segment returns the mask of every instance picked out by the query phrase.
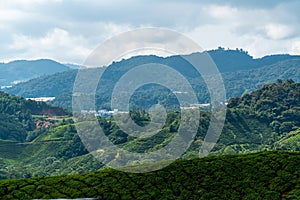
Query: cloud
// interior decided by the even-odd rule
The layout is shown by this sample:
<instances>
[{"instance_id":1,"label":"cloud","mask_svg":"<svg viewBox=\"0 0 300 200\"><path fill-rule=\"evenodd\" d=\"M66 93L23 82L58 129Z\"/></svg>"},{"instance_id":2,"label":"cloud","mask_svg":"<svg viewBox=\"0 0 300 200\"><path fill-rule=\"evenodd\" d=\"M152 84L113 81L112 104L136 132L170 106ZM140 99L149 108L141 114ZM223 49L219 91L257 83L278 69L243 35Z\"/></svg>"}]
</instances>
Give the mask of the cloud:
<instances>
[{"instance_id":1,"label":"cloud","mask_svg":"<svg viewBox=\"0 0 300 200\"><path fill-rule=\"evenodd\" d=\"M122 58L127 58L131 57L135 55L141 55L154 54L161 56L180 55L184 55L189 54L195 52L202 52L203 50L198 44L194 42L187 37L179 33L168 29L150 28L143 28L130 31L116 36L106 41L96 49L93 53L89 55L88 61L83 65L91 67L108 66L111 62L120 60Z\"/></svg>"},{"instance_id":2,"label":"cloud","mask_svg":"<svg viewBox=\"0 0 300 200\"><path fill-rule=\"evenodd\" d=\"M85 57L90 53L90 49L85 48L86 40L80 36L74 36L70 35L67 31L58 28L54 28L53 30L47 33L44 37L34 38L29 36L16 34L13 37L13 43L9 47L11 51L18 52L20 57L27 58L29 57L37 59L38 58L50 58L58 60L65 61L69 59L77 62L82 63Z\"/></svg>"},{"instance_id":3,"label":"cloud","mask_svg":"<svg viewBox=\"0 0 300 200\"><path fill-rule=\"evenodd\" d=\"M296 55L300 55L300 37L299 40L292 43L291 48L289 52L290 53Z\"/></svg>"},{"instance_id":4,"label":"cloud","mask_svg":"<svg viewBox=\"0 0 300 200\"><path fill-rule=\"evenodd\" d=\"M228 6L213 5L209 5L211 6L208 6L207 11L208 13L211 17L221 21L234 20L237 14L238 10L237 8Z\"/></svg>"},{"instance_id":5,"label":"cloud","mask_svg":"<svg viewBox=\"0 0 300 200\"><path fill-rule=\"evenodd\" d=\"M215 0L162 1L156 0L150 2L143 0L127 0L103 1L93 0L86 2L75 0L9 0L0 4L1 17L0 22L0 60L6 60L24 58L28 59L45 56L64 62L83 62L86 55L107 39L122 32L142 27L160 27L169 28L187 35L207 49L214 48L221 46L233 48L243 48L256 56L281 52L284 53L292 49L291 45L297 40L300 34L300 14L298 10L300 2L295 0L281 1L277 0L271 1L245 1L231 0L227 1Z\"/></svg>"},{"instance_id":6,"label":"cloud","mask_svg":"<svg viewBox=\"0 0 300 200\"><path fill-rule=\"evenodd\" d=\"M263 9L271 9L283 3L289 3L297 1L298 0L287 0L284 2L281 0L264 1L260 0L245 1L237 0L228 0L225 2L220 0L218 1L212 1L215 2L222 3L220 2L226 3L226 4L234 7L252 9L258 9L256 8Z\"/></svg>"},{"instance_id":7,"label":"cloud","mask_svg":"<svg viewBox=\"0 0 300 200\"><path fill-rule=\"evenodd\" d=\"M287 38L293 35L294 31L292 27L282 24L267 24L265 28L266 34L269 38L275 40Z\"/></svg>"}]
</instances>

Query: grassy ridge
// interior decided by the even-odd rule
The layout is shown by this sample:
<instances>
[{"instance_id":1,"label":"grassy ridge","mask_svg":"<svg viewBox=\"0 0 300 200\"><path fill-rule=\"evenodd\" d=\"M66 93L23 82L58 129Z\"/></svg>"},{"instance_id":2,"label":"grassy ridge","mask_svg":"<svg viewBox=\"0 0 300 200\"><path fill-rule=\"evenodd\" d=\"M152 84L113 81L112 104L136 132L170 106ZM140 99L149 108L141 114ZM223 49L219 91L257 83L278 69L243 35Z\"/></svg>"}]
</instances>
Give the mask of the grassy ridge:
<instances>
[{"instance_id":1,"label":"grassy ridge","mask_svg":"<svg viewBox=\"0 0 300 200\"><path fill-rule=\"evenodd\" d=\"M26 179L18 179L4 180L0 182L0 197L7 199L57 198L80 198L87 197L103 199L209 199L295 199L300 196L300 153L295 153L283 151L274 151L243 155L227 155L212 157L199 158L190 160L180 160L175 162L162 170L141 174L131 174L110 169L79 175L52 177L45 177Z\"/></svg>"}]
</instances>

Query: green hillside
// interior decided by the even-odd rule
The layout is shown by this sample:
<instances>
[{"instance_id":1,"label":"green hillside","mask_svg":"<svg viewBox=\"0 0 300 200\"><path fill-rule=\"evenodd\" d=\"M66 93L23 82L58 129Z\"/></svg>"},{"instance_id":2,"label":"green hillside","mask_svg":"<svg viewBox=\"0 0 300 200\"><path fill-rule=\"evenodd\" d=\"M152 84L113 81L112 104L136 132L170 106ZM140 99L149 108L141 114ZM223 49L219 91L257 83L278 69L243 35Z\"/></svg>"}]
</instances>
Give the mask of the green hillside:
<instances>
[{"instance_id":1,"label":"green hillside","mask_svg":"<svg viewBox=\"0 0 300 200\"><path fill-rule=\"evenodd\" d=\"M15 141L24 142L27 136L27 131L33 131L36 127L35 120L32 115L48 115L61 116L71 114L63 109L57 107L51 106L43 102L37 102L25 99L14 95L11 95L1 92L0 93L0 141Z\"/></svg>"},{"instance_id":2,"label":"green hillside","mask_svg":"<svg viewBox=\"0 0 300 200\"><path fill-rule=\"evenodd\" d=\"M135 174L122 172L110 169L79 175L55 177L45 177L26 179L16 179L0 181L0 197L6 199L33 199L72 198L122 199L268 199L272 200L281 199L297 199L300 195L300 154L280 151L241 155L231 155L201 158L189 160L178 160L167 167L157 171L140 174Z\"/></svg>"},{"instance_id":3,"label":"green hillside","mask_svg":"<svg viewBox=\"0 0 300 200\"><path fill-rule=\"evenodd\" d=\"M239 98L233 98L229 100L225 124L221 136L209 157L198 159L198 153L209 124L210 111L201 110L200 125L195 138L187 152L176 162L161 170L142 174L131 174L108 169L88 152L78 136L74 121L70 117L58 118L50 118L42 114L68 114L64 110L41 103L26 100L17 96L0 93L1 125L0 156L0 179L9 179L0 181L0 197L6 199L49 198L77 198L90 197L106 199L159 199L188 197L189 199L296 199L300 194L299 150L300 146L300 83L289 79L285 81L279 80L271 84L265 84L259 89ZM119 129L113 118L98 118L99 124L111 142L120 147L133 152L140 152L155 151L171 140L177 132L180 121L180 112L173 111L168 113L166 123L159 133L147 139L141 139L130 136ZM148 116L145 112L137 111L131 111L131 117L139 124L147 123ZM113 160L118 156L102 150L98 154ZM29 122L34 122L37 127L30 129ZM129 168L135 163L127 163ZM143 164L144 167L150 167L150 164ZM236 155L220 155L222 154L238 154Z\"/></svg>"},{"instance_id":4,"label":"green hillside","mask_svg":"<svg viewBox=\"0 0 300 200\"><path fill-rule=\"evenodd\" d=\"M224 129L217 143L210 155L231 154L242 154L268 150L288 150L295 151L299 150L300 141L299 134L300 128L299 121L300 84L291 80L285 81L278 80L278 82L264 85L261 89L255 91L240 98L234 98L229 101ZM11 131L12 134L2 135L2 141L0 145L2 173L0 179L42 176L77 174L101 169L103 165L90 155L81 141L76 131L75 124L71 118L56 119L50 118L44 118L40 116L34 116L34 121L39 120L39 124L50 123L54 125L47 127L43 126L32 131L15 132ZM176 135L180 122L180 112L174 111L168 114L166 122L163 128L156 134L149 138L136 138L131 136L120 130L113 118L98 118L99 124L103 129L110 141L121 148L134 152L142 153L159 149L170 141ZM197 157L202 143L208 129L210 117L210 112L206 110L200 110L201 116L198 131L195 138L187 152L181 158L188 159ZM147 123L148 117L144 112L132 111L131 116L139 124ZM112 160L118 156L104 150L100 150L98 156L110 155L106 157ZM19 142L13 142L17 136ZM128 166L134 163L127 163Z\"/></svg>"}]
</instances>

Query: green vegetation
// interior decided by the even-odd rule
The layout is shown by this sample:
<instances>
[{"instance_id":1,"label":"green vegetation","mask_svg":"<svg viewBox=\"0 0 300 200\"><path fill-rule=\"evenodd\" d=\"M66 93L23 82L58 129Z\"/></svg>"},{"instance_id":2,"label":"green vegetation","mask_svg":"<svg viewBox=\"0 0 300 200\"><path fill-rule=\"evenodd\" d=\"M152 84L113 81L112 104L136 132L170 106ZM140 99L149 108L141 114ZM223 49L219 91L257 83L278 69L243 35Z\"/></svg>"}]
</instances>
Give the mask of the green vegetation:
<instances>
[{"instance_id":1,"label":"green vegetation","mask_svg":"<svg viewBox=\"0 0 300 200\"><path fill-rule=\"evenodd\" d=\"M27 179L16 179L0 181L0 197L7 199L25 199L76 198L121 199L268 199L272 200L281 199L297 199L300 194L300 154L281 151L276 151L242 155L227 155L197 159L176 161L164 169L152 172L140 174L135 174L122 172L110 169L79 175L52 177L43 177Z\"/></svg>"},{"instance_id":2,"label":"green vegetation","mask_svg":"<svg viewBox=\"0 0 300 200\"><path fill-rule=\"evenodd\" d=\"M273 132L278 136L283 136L287 133L299 129L300 125L300 83L295 83L293 80L289 79L285 82L279 79L276 83L270 84L266 84L259 90L255 91L250 94L246 94L239 98L235 98L230 100L228 106L230 108L244 110L245 114L253 118L256 118L266 123L271 127Z\"/></svg>"},{"instance_id":3,"label":"green vegetation","mask_svg":"<svg viewBox=\"0 0 300 200\"><path fill-rule=\"evenodd\" d=\"M79 155L83 150L78 145L80 141L73 126L71 126L72 120L68 118L60 119L48 118L54 116L58 116L68 117L70 112L57 107L51 106L43 102L37 102L0 92L0 149L1 155L0 160L1 172L0 179L18 177L30 177L34 175L40 175L43 171L42 167L37 164L51 156L52 157L59 153L63 159L67 156L72 157L72 154ZM73 147L71 151L67 148ZM73 151L75 149L80 152ZM51 143L51 141L57 141L55 142Z\"/></svg>"},{"instance_id":4,"label":"green vegetation","mask_svg":"<svg viewBox=\"0 0 300 200\"><path fill-rule=\"evenodd\" d=\"M0 140L17 141L24 142L27 134L26 131L32 131L36 128L35 125L35 120L32 116L33 114L38 115L46 115L50 116L52 115L56 116L69 115L71 114L69 112L60 108L48 105L43 102L37 102L29 100L24 100L26 99L13 95L11 95L1 92L0 93Z\"/></svg>"},{"instance_id":5,"label":"green vegetation","mask_svg":"<svg viewBox=\"0 0 300 200\"><path fill-rule=\"evenodd\" d=\"M51 107L46 104L27 101L21 98L2 93L3 97L14 106L7 106L7 113L11 108L16 114L20 110L25 110L29 119L35 122L35 129L28 132L22 120L16 122L16 117L10 115L1 121L2 125L1 139L0 143L3 172L1 178L26 177L60 175L71 173L81 173L100 169L103 166L90 155L81 141L76 131L74 121L70 118L49 118L42 115L31 115L36 106L50 108L45 110L51 111ZM285 81L279 80L275 83L265 85L260 89L240 98L234 98L229 101L225 125L218 142L211 153L211 155L248 153L267 150L290 150L295 151L299 149L300 138L298 134L300 130L299 121L300 84L291 80ZM174 111L168 113L164 127L156 134L148 138L135 138L120 130L113 118L98 118L99 124L103 129L106 136L116 145L129 151L142 153L159 149L170 141L177 133L180 122L180 111ZM198 152L208 128L211 115L209 111L201 110L200 125L195 138L187 152L182 156L186 159L198 156ZM150 119L146 111L133 111L129 114L137 124L146 125ZM112 159L116 156L102 149L98 156L109 154ZM47 167L40 164L47 160ZM76 169L75 164L82 167ZM24 151L19 151L20 147Z\"/></svg>"},{"instance_id":6,"label":"green vegetation","mask_svg":"<svg viewBox=\"0 0 300 200\"><path fill-rule=\"evenodd\" d=\"M211 155L230 154L241 154L267 150L285 150L298 151L300 142L299 133L299 108L300 84L296 83L291 80L285 81L278 80L277 83L269 84L265 85L260 89L244 96L240 98L235 98L230 100L228 106L226 120L223 131L211 154ZM2 179L18 177L19 178L26 177L60 175L82 173L100 169L104 166L90 155L81 141L76 131L74 121L70 118L48 118L41 115L28 115L40 126L32 131L27 131L20 121L13 126L14 121L8 122L8 120L14 120L16 117L9 117L5 119L7 123L2 128L8 127L7 130L10 134L0 134L2 141L0 144L0 148L3 170ZM164 127L156 134L148 138L136 138L127 134L120 130L113 118L98 118L99 124L103 129L105 134L115 145L132 152L137 152L141 153L149 151L156 151L169 142L177 133L178 128L180 124L180 111L174 111L168 113ZM210 119L210 112L202 109L200 113L201 116L198 131L195 138L187 152L183 155L182 159L187 159L199 156L198 152L208 128ZM130 114L132 118L137 124L146 125L149 120L148 114L144 111L132 111ZM99 156L107 154L112 160L117 156L105 151L101 149ZM8 96L12 98L20 98L13 96ZM46 124L52 124L48 128ZM42 165L44 162L49 164ZM85 122L87 126L89 122ZM126 163L130 165L134 163Z\"/></svg>"},{"instance_id":7,"label":"green vegetation","mask_svg":"<svg viewBox=\"0 0 300 200\"><path fill-rule=\"evenodd\" d=\"M26 135L26 129L22 123L21 123L13 117L9 115L0 113L0 142L3 141L9 142L18 141L25 141Z\"/></svg>"},{"instance_id":8,"label":"green vegetation","mask_svg":"<svg viewBox=\"0 0 300 200\"><path fill-rule=\"evenodd\" d=\"M69 115L66 111L46 104L29 101L16 96L0 93L1 126L0 138L0 179L10 179L0 181L0 197L6 199L51 198L71 198L90 197L108 199L141 199L158 198L221 199L294 199L300 195L300 179L299 162L300 154L296 151L300 150L300 84L290 79L283 81L279 79L276 83L263 85L260 89L239 98L233 98L229 100L225 124L220 138L209 157L198 159L198 152L209 125L211 113L206 110L200 110L200 125L195 138L187 152L177 161L166 168L153 172L141 174L132 174L104 168L86 149L82 143L75 129L75 122L68 116L56 119L48 116L58 114ZM143 152L154 151L166 144L174 137L180 124L180 111L173 111L168 113L164 127L156 134L147 139L133 137L120 130L113 118L98 118L99 124L110 141L121 148L134 152ZM131 118L138 124L142 126L149 124L149 115L143 110L130 111ZM103 149L97 149L100 155L109 155L110 159L114 159L117 155L110 154ZM148 164L142 164L141 167L152 167ZM30 129L30 122L35 126ZM239 154L237 155L220 155L222 154ZM27 178L25 179L12 179L13 178ZM138 163L126 163L130 165Z\"/></svg>"},{"instance_id":9,"label":"green vegetation","mask_svg":"<svg viewBox=\"0 0 300 200\"><path fill-rule=\"evenodd\" d=\"M86 150L76 130L76 123L83 123L89 135L90 121L74 122L69 111L41 102L37 102L0 92L0 179L7 179L0 181L0 199L61 198L137 199L288 199L297 199L300 195L300 110L300 83L294 81L300 81L299 56L281 55L269 56L258 59L254 59L242 50L227 50L220 48L209 52L223 75L228 97L240 96L242 97L229 99L225 124L220 138L208 157L198 158L200 148L208 128L211 115L210 111L200 109L200 124L194 140L184 155L166 168L152 172L140 174L127 173L107 168ZM108 139L120 148L133 152L154 152L170 142L177 133L181 123L179 105L175 95L169 90L159 85L149 84L136 90L131 99L130 116L137 125L146 126L150 120L149 115L146 111L150 106L159 103L167 107L167 119L160 131L154 135L146 138L137 138L122 131L112 117L106 118L98 117L98 121ZM201 102L209 101L208 93L203 80L195 77L196 73L189 64L179 56L164 58L153 56L139 56L120 61L100 70L106 69L97 89L96 102L98 108L109 108L110 96L117 80L134 67L146 63L159 63L171 66L185 76L191 84ZM71 93L77 70L70 70L53 75L40 77L5 90L26 97L56 96L54 103L69 109L71 98ZM20 72L27 76L37 76L42 73L51 74L49 66L34 74L17 69L22 62L26 69L28 63L24 61L11 62L12 72ZM102 148L93 150L94 155L103 156L113 162L120 156L125 158L129 155L115 153ZM151 159L127 162L125 168L143 167L148 168L168 162L153 163ZM38 62L54 65L53 70L62 71L67 69L58 63L44 60ZM100 69L90 69L85 72L92 73ZM195 110L190 109L188 114L192 115ZM127 126L128 120L123 120L123 125ZM89 119L89 115L80 116Z\"/></svg>"}]
</instances>

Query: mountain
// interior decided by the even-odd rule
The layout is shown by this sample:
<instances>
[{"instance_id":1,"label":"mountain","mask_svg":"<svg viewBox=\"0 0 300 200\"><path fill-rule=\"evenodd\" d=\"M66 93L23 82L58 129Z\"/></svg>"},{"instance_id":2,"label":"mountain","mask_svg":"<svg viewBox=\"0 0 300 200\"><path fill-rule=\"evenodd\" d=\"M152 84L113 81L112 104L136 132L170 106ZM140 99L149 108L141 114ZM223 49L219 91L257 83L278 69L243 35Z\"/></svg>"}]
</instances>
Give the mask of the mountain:
<instances>
[{"instance_id":1,"label":"mountain","mask_svg":"<svg viewBox=\"0 0 300 200\"><path fill-rule=\"evenodd\" d=\"M73 198L118 199L210 199L297 199L300 195L300 171L299 167L300 161L300 154L281 151L274 151L272 152L266 152L242 155L230 155L192 159L193 160L178 160L165 168L153 172L140 174L128 173L110 169L80 175L76 175L49 177L40 177L28 179L20 179L4 180L0 181L0 197L6 199L58 199ZM150 167L146 165L143 167Z\"/></svg>"},{"instance_id":2,"label":"mountain","mask_svg":"<svg viewBox=\"0 0 300 200\"><path fill-rule=\"evenodd\" d=\"M52 60L44 59L31 61L22 60L14 61L8 63L0 63L0 85L13 85L11 84L24 81L44 75L55 74L53 73L65 71L69 69L84 69L85 66L70 64L61 64ZM216 64L221 73L232 72L243 70L249 70L259 68L265 66L272 65L278 62L294 59L300 59L300 56L282 55L273 55L255 59L242 49L230 50L231 49L226 50L220 47L218 49L207 51ZM114 62L110 65L119 67L122 66L122 71L133 65L139 65L147 63L159 63L171 66L185 75L192 76L195 71L188 67L191 65L185 61L181 56L172 56L164 58L156 56L151 55L147 56L136 56L129 59L124 59L119 62Z\"/></svg>"},{"instance_id":3,"label":"mountain","mask_svg":"<svg viewBox=\"0 0 300 200\"><path fill-rule=\"evenodd\" d=\"M63 64L66 66L70 68L71 69L82 69L86 68L86 67L82 65L74 64L66 63L68 64Z\"/></svg>"},{"instance_id":4,"label":"mountain","mask_svg":"<svg viewBox=\"0 0 300 200\"><path fill-rule=\"evenodd\" d=\"M242 49L231 50L229 49L225 50L224 48L220 47L218 49L214 50L207 51L208 55L209 54L216 64L218 68L221 73L232 72L243 70L249 70L275 64L275 63L293 59L300 59L300 56L296 55L281 54L277 55L273 55L265 56L261 58L257 58L255 59L251 56L247 52Z\"/></svg>"},{"instance_id":5,"label":"mountain","mask_svg":"<svg viewBox=\"0 0 300 200\"><path fill-rule=\"evenodd\" d=\"M226 73L222 74L225 85L226 93L228 98L239 97L245 94L253 91L258 89L264 85L264 84L273 83L279 79L283 80L292 79L297 82L300 81L300 59L296 58L286 60L282 61L279 61L274 64L264 66L260 68L248 70L243 70L230 73Z\"/></svg>"},{"instance_id":6,"label":"mountain","mask_svg":"<svg viewBox=\"0 0 300 200\"><path fill-rule=\"evenodd\" d=\"M17 84L10 88L2 89L6 92L27 98L28 97L44 97L42 96L50 97L54 97L59 95L59 94L72 91L72 90L77 73L77 70L67 70L69 71L60 72L52 75L48 75L37 77L39 78L32 79L26 82Z\"/></svg>"},{"instance_id":7,"label":"mountain","mask_svg":"<svg viewBox=\"0 0 300 200\"><path fill-rule=\"evenodd\" d=\"M214 60L222 73L223 80L224 80L227 98L236 97L255 90L259 88L265 83L270 83L275 82L279 79L286 80L290 78L296 81L300 81L300 56L276 55L268 56L258 59L254 59L246 52L242 50L225 50L221 48L216 50L208 51L208 52ZM206 103L210 101L209 93L202 78L195 78L196 71L190 65L186 60L179 56L174 56L163 58L156 56L138 56L118 62L115 62L106 68L98 68L106 71L103 75L104 80L98 84L96 99L98 108L105 108L109 109L110 96L115 84L123 74L135 66L145 63L159 63L173 67L186 77L192 85L201 103ZM64 108L71 109L71 94L77 73L76 69L63 72L37 78L24 83L17 84L11 88L4 89L5 92L25 97L55 96L56 98L52 103L59 106L63 106ZM157 86L151 87L147 89L143 88L136 92L136 99L142 99L149 104L155 104L158 100L163 104L167 101L175 101L163 99L170 94L167 91ZM84 69L88 71L93 69Z\"/></svg>"},{"instance_id":8,"label":"mountain","mask_svg":"<svg viewBox=\"0 0 300 200\"><path fill-rule=\"evenodd\" d=\"M43 75L48 75L68 70L71 68L52 60L46 59L41 59L39 60L31 60L33 61L21 60L14 61L7 63L1 63L0 66L0 85L3 86L9 86L15 84L19 82L23 82L40 76Z\"/></svg>"}]
</instances>

